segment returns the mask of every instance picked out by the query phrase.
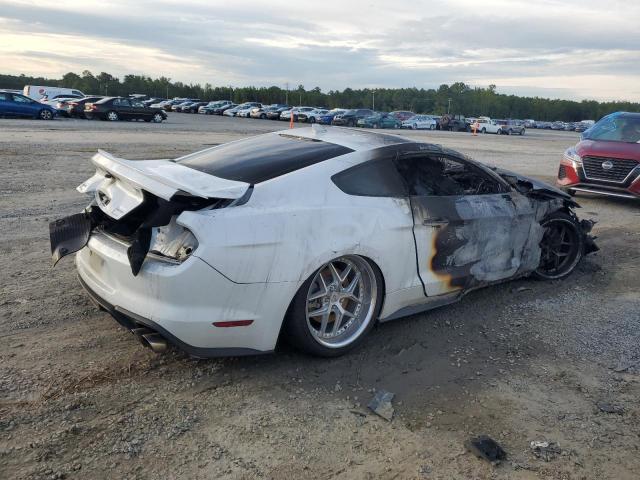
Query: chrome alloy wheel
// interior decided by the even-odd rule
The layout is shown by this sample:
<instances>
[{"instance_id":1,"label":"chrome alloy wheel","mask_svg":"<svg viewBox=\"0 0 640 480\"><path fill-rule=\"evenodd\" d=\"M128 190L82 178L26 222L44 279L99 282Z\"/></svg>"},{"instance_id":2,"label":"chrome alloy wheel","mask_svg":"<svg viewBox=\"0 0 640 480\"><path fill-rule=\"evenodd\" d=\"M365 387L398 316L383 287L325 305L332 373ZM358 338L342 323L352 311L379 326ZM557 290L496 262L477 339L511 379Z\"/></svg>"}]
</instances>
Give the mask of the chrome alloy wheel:
<instances>
[{"instance_id":1,"label":"chrome alloy wheel","mask_svg":"<svg viewBox=\"0 0 640 480\"><path fill-rule=\"evenodd\" d=\"M309 287L306 304L306 323L314 339L323 346L330 348L339 348L349 345L360 337L372 320L378 299L378 287L374 271L367 261L357 256L344 256L331 261L318 270Z\"/></svg>"}]
</instances>

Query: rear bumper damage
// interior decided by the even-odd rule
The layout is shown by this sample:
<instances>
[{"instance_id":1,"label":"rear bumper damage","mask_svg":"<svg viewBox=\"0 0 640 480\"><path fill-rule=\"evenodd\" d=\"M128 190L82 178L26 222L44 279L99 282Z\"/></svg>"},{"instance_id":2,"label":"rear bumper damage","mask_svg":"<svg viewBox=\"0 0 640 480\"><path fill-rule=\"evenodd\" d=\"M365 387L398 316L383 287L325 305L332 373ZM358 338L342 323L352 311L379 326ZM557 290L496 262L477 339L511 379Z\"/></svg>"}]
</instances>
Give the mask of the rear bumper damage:
<instances>
[{"instance_id":1,"label":"rear bumper damage","mask_svg":"<svg viewBox=\"0 0 640 480\"><path fill-rule=\"evenodd\" d=\"M80 281L91 297L125 327L131 330L142 327L158 333L168 342L196 357L209 357L266 353L273 351L276 345L280 324L284 314L274 307L284 304L283 300L295 286L285 282L242 284L232 282L195 255L178 265L148 258L137 277L132 274L126 252L126 245L104 233L92 233L88 245L76 254L76 265ZM220 323L236 322L236 328L220 328Z\"/></svg>"}]
</instances>

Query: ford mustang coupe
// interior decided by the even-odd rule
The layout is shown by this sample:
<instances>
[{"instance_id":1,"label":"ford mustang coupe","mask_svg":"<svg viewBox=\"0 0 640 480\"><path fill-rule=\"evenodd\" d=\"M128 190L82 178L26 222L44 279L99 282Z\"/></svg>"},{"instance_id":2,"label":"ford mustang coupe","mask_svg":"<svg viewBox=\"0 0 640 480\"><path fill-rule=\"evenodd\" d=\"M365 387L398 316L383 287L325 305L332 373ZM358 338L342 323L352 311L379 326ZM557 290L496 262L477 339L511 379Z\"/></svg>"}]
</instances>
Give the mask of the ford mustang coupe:
<instances>
[{"instance_id":1,"label":"ford mustang coupe","mask_svg":"<svg viewBox=\"0 0 640 480\"><path fill-rule=\"evenodd\" d=\"M53 262L75 251L79 280L93 300L156 352L172 344L197 357L262 353L273 351L281 334L301 350L320 356L338 356L357 346L377 322L384 322L455 302L471 290L531 274L542 279L560 279L570 274L584 255L597 249L589 233L591 221L579 221L572 209L577 206L568 194L546 184L506 171L485 166L451 150L394 136L352 129L318 126L265 134L213 147L173 160L130 161L99 151L92 159L97 173L77 188L93 199L84 212L50 223Z\"/></svg>"}]
</instances>

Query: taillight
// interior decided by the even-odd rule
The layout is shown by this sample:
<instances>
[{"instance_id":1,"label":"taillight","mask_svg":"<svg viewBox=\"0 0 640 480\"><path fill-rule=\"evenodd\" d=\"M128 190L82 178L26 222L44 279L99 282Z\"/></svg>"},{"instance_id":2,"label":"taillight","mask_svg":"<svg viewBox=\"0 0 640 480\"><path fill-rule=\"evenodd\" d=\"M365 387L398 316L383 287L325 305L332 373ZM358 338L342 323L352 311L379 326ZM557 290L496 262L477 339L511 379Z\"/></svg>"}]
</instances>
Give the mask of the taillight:
<instances>
[{"instance_id":1,"label":"taillight","mask_svg":"<svg viewBox=\"0 0 640 480\"><path fill-rule=\"evenodd\" d=\"M153 228L149 251L157 259L163 259L175 262L182 262L188 258L198 246L198 242L194 235L187 229L176 223L176 217L173 217L168 225Z\"/></svg>"}]
</instances>

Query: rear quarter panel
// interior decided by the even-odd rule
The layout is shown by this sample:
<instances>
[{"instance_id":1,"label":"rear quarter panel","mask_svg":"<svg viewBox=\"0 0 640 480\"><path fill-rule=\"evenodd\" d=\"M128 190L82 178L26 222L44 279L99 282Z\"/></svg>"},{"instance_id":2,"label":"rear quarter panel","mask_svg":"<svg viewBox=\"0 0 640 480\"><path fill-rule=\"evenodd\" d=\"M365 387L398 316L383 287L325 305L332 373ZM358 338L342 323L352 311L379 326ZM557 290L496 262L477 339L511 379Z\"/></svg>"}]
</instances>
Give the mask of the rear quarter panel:
<instances>
[{"instance_id":1,"label":"rear quarter panel","mask_svg":"<svg viewBox=\"0 0 640 480\"><path fill-rule=\"evenodd\" d=\"M345 254L355 254L367 257L376 263L384 276L387 292L414 286L418 283L412 229L413 225L410 207L407 199L353 196L345 194L331 181L330 176L362 160L361 153L355 152L257 185L247 205L203 212L183 212L177 222L191 229L199 240L199 246L195 254L233 281L240 283L267 282L302 282L327 261Z\"/></svg>"}]
</instances>

